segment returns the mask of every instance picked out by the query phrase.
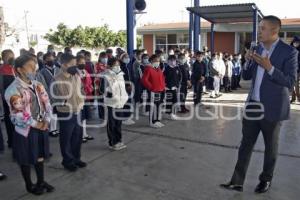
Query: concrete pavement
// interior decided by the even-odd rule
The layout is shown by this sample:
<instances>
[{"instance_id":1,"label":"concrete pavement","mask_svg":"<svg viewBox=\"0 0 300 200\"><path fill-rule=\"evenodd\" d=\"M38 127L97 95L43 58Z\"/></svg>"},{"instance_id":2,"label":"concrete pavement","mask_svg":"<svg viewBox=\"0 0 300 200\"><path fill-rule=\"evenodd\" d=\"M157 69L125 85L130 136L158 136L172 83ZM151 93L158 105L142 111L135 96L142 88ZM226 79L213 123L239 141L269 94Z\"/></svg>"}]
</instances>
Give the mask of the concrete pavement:
<instances>
[{"instance_id":1,"label":"concrete pavement","mask_svg":"<svg viewBox=\"0 0 300 200\"><path fill-rule=\"evenodd\" d=\"M249 169L244 191L243 193L232 192L221 189L218 185L228 180L232 174L237 155L237 151L241 138L241 121L220 119L212 120L200 120L194 117L190 120L184 121L173 121L164 119L165 127L161 129L153 129L149 127L147 117L141 117L135 126L123 126L124 134L124 140L128 147L125 151L112 152L107 149L106 128L94 128L87 130L96 139L83 145L82 154L83 160L88 162L88 167L75 173L70 173L63 170L60 164L61 158L57 138L51 138L51 150L54 155L46 165L46 180L56 187L56 191L50 194L46 194L40 197L36 197L26 193L19 169L16 164L12 162L10 150L6 150L5 154L0 156L0 169L8 175L8 179L0 184L0 199L7 200L23 199L64 200L70 199L83 200L215 200L223 199L234 200L297 200L300 194L299 186L300 178L300 140L299 125L300 113L298 109L299 105L293 106L291 121L284 122L281 133L279 157L272 188L267 194L257 195L252 191L258 182L258 176L262 169L263 153L264 147L262 137L260 136L254 152ZM235 94L225 95L215 101L205 97L203 102L211 108L202 108L198 111L200 116L209 116L213 110L218 109L226 116L233 116L238 113L246 94L244 89ZM94 119L91 123L97 123Z\"/></svg>"}]
</instances>

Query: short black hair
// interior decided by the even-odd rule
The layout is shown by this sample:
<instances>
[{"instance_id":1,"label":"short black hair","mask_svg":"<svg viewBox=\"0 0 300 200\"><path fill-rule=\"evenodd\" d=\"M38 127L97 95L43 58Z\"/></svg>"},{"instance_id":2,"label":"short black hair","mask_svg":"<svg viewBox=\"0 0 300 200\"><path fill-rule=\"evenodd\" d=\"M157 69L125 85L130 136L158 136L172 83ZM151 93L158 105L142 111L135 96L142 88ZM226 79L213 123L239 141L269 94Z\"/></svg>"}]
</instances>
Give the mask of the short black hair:
<instances>
[{"instance_id":1,"label":"short black hair","mask_svg":"<svg viewBox=\"0 0 300 200\"><path fill-rule=\"evenodd\" d=\"M87 51L85 51L84 54L86 56L91 56L91 52Z\"/></svg>"},{"instance_id":2,"label":"short black hair","mask_svg":"<svg viewBox=\"0 0 300 200\"><path fill-rule=\"evenodd\" d=\"M111 49L107 49L106 52L108 54L112 54L113 52L113 50Z\"/></svg>"},{"instance_id":3,"label":"short black hair","mask_svg":"<svg viewBox=\"0 0 300 200\"><path fill-rule=\"evenodd\" d=\"M70 47L65 47L64 50L64 52L68 52L72 50L71 49Z\"/></svg>"},{"instance_id":4,"label":"short black hair","mask_svg":"<svg viewBox=\"0 0 300 200\"><path fill-rule=\"evenodd\" d=\"M104 57L107 55L106 52L102 51L104 52L102 52L99 54L99 58Z\"/></svg>"},{"instance_id":5,"label":"short black hair","mask_svg":"<svg viewBox=\"0 0 300 200\"><path fill-rule=\"evenodd\" d=\"M178 58L185 58L185 54L184 53L180 53L178 56Z\"/></svg>"},{"instance_id":6,"label":"short black hair","mask_svg":"<svg viewBox=\"0 0 300 200\"><path fill-rule=\"evenodd\" d=\"M157 54L153 54L149 59L149 63L150 61L152 63L154 59L160 59L160 58Z\"/></svg>"},{"instance_id":7,"label":"short black hair","mask_svg":"<svg viewBox=\"0 0 300 200\"><path fill-rule=\"evenodd\" d=\"M155 54L158 55L163 54L163 51L158 49L156 51L155 49Z\"/></svg>"},{"instance_id":8,"label":"short black hair","mask_svg":"<svg viewBox=\"0 0 300 200\"><path fill-rule=\"evenodd\" d=\"M23 54L25 55L22 55L16 58L14 67L17 68L22 68L26 63L30 61L34 61L35 63L37 62L36 58L31 55L27 54Z\"/></svg>"},{"instance_id":9,"label":"short black hair","mask_svg":"<svg viewBox=\"0 0 300 200\"><path fill-rule=\"evenodd\" d=\"M141 58L143 59L147 57L149 58L149 55L147 54L142 54L142 57Z\"/></svg>"},{"instance_id":10,"label":"short black hair","mask_svg":"<svg viewBox=\"0 0 300 200\"><path fill-rule=\"evenodd\" d=\"M72 55L67 53L63 53L60 58L61 65L62 64L66 64L70 62L74 59L77 59Z\"/></svg>"},{"instance_id":11,"label":"short black hair","mask_svg":"<svg viewBox=\"0 0 300 200\"><path fill-rule=\"evenodd\" d=\"M111 67L117 62L119 62L119 60L117 58L113 57L109 59L108 60L107 65Z\"/></svg>"},{"instance_id":12,"label":"short black hair","mask_svg":"<svg viewBox=\"0 0 300 200\"><path fill-rule=\"evenodd\" d=\"M195 56L198 56L205 55L205 53L201 51L197 51L195 54Z\"/></svg>"},{"instance_id":13,"label":"short black hair","mask_svg":"<svg viewBox=\"0 0 300 200\"><path fill-rule=\"evenodd\" d=\"M169 57L168 55L168 60L176 60L177 59L175 55L170 55Z\"/></svg>"},{"instance_id":14,"label":"short black hair","mask_svg":"<svg viewBox=\"0 0 300 200\"><path fill-rule=\"evenodd\" d=\"M14 54L14 52L10 49L6 49L2 51L1 56L4 61L4 59L8 54Z\"/></svg>"},{"instance_id":15,"label":"short black hair","mask_svg":"<svg viewBox=\"0 0 300 200\"><path fill-rule=\"evenodd\" d=\"M78 62L82 59L86 60L85 59L85 56L84 56L80 54L81 55L77 55L76 58L77 63Z\"/></svg>"},{"instance_id":16,"label":"short black hair","mask_svg":"<svg viewBox=\"0 0 300 200\"><path fill-rule=\"evenodd\" d=\"M282 25L280 18L277 17L273 15L267 15L269 16L264 16L262 20L268 21L269 22L276 26L280 29L281 29L281 25Z\"/></svg>"},{"instance_id":17,"label":"short black hair","mask_svg":"<svg viewBox=\"0 0 300 200\"><path fill-rule=\"evenodd\" d=\"M139 56L143 54L144 53L140 50L136 50L135 54L137 55L135 56Z\"/></svg>"},{"instance_id":18,"label":"short black hair","mask_svg":"<svg viewBox=\"0 0 300 200\"><path fill-rule=\"evenodd\" d=\"M52 53L51 52L47 52L47 53L43 55L43 59L44 61L48 58L52 56L53 57L54 57Z\"/></svg>"}]
</instances>

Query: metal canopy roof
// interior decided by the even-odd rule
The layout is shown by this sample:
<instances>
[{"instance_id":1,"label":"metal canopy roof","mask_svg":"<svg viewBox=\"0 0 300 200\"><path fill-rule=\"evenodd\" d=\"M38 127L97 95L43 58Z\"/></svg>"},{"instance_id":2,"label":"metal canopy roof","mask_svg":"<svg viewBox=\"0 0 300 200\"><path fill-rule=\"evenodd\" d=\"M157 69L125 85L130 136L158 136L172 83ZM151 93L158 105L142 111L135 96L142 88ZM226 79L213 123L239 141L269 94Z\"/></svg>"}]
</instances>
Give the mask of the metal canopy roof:
<instances>
[{"instance_id":1,"label":"metal canopy roof","mask_svg":"<svg viewBox=\"0 0 300 200\"><path fill-rule=\"evenodd\" d=\"M263 15L256 5L255 3L248 3L246 4L234 4L222 5L208 6L192 7L188 7L187 10L191 12L212 23L229 23L248 22L253 22L253 13L256 9L258 12L258 19L262 18L264 16Z\"/></svg>"}]
</instances>

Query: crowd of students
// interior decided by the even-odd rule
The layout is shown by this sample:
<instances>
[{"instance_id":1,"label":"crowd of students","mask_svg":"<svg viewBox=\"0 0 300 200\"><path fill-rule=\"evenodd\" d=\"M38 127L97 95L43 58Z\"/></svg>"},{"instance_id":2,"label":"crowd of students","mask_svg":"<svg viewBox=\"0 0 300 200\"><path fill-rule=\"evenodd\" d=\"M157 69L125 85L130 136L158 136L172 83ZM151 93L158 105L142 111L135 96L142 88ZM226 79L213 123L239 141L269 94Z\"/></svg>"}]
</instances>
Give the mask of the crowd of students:
<instances>
[{"instance_id":1,"label":"crowd of students","mask_svg":"<svg viewBox=\"0 0 300 200\"><path fill-rule=\"evenodd\" d=\"M49 146L49 137L59 137L59 141L62 158L62 166L67 170L73 172L88 165L81 160L81 144L94 139L87 131L86 126L87 120L91 118L94 105L97 105L99 118L107 123L108 148L116 151L125 149L126 145L122 141L122 124L127 125L135 124L133 117L138 108L142 109L142 114L149 117L149 127L160 128L166 125L162 123L162 113L166 113L170 119L177 120L177 113L186 113L190 112L186 103L188 91L193 88L195 106L201 106L202 94L210 92L210 98L217 98L221 96L220 90L223 89L225 93L230 92L240 87L240 80L242 63L240 54L233 55L218 53L211 54L208 50L194 52L178 49L171 50L167 53L162 50L156 50L153 55L149 55L146 50L135 50L132 58L119 47L114 54L112 49L101 52L96 63L92 62L92 53L86 50L81 50L74 56L71 48L66 47L63 52L56 53L53 46L49 45L46 53L41 52L35 53L34 48L28 51L21 49L19 57L15 58L13 50L3 50L2 55L3 64L0 68L1 94L3 102L4 120L6 128L8 148L12 148L13 156L20 168L28 192L38 195L54 191L54 187L47 183L44 179L44 160L51 157ZM37 183L33 184L31 180L30 169L34 165L37 177ZM4 149L2 133L0 135L0 152ZM0 180L7 177L0 172Z\"/></svg>"}]
</instances>

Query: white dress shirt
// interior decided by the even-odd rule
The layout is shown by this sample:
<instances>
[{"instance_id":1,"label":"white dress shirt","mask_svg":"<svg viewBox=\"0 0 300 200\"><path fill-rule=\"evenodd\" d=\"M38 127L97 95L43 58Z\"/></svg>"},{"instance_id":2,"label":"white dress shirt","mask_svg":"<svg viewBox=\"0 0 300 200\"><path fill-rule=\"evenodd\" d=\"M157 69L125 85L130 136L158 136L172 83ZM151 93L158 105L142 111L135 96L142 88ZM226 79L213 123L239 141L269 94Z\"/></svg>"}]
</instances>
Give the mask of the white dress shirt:
<instances>
[{"instance_id":1,"label":"white dress shirt","mask_svg":"<svg viewBox=\"0 0 300 200\"><path fill-rule=\"evenodd\" d=\"M258 64L257 70L256 77L252 93L251 97L251 101L252 100L260 102L260 89L262 82L264 74L266 71L264 68L259 65ZM264 57L265 57L267 54L269 58L270 58L279 41L279 39L277 39L272 45L270 49L266 49L262 43L261 42L261 46L263 49L261 56ZM266 72L270 74L268 75L272 75L274 71L274 66L272 66L271 70L268 72Z\"/></svg>"}]
</instances>

